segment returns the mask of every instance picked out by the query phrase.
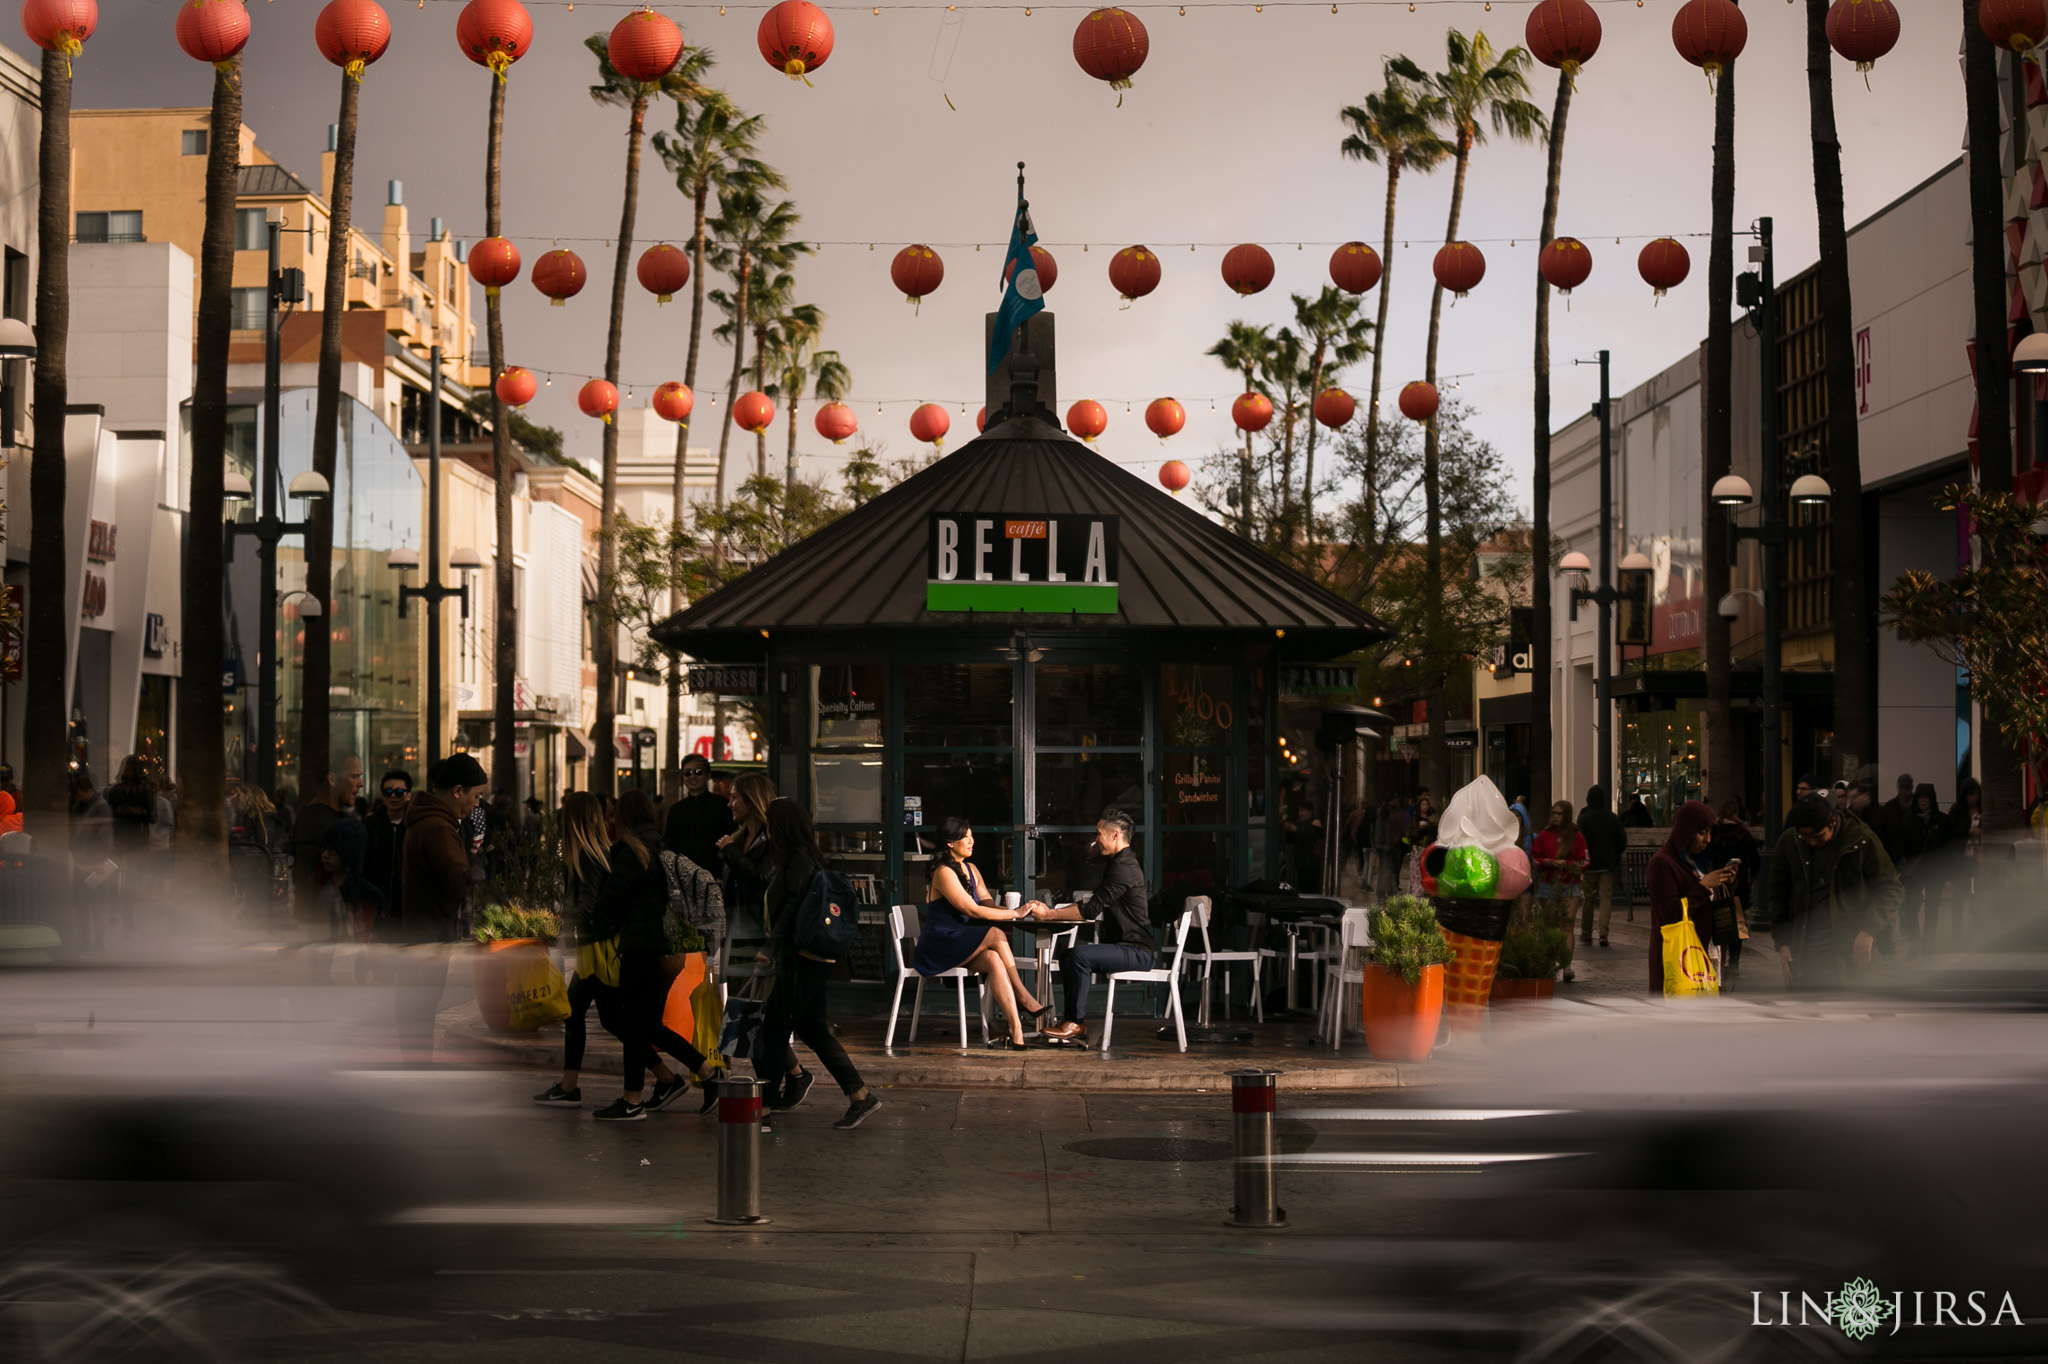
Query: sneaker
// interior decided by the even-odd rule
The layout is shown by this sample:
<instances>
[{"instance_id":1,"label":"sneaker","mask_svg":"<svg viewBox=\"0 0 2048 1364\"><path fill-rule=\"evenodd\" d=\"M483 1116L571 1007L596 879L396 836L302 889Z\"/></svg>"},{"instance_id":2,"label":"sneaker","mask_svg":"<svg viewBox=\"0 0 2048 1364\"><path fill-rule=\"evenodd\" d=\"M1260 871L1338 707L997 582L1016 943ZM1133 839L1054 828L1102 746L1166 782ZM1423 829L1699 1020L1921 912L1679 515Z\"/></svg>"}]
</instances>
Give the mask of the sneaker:
<instances>
[{"instance_id":1,"label":"sneaker","mask_svg":"<svg viewBox=\"0 0 2048 1364\"><path fill-rule=\"evenodd\" d=\"M792 1110L799 1106L808 1093L814 1081L814 1075L806 1070L785 1078L780 1099L771 1106L777 1111L785 1111Z\"/></svg>"},{"instance_id":2,"label":"sneaker","mask_svg":"<svg viewBox=\"0 0 2048 1364\"><path fill-rule=\"evenodd\" d=\"M680 1074L665 1082L657 1081L645 1106L649 1112L659 1111L678 1096L688 1090L690 1083L687 1074Z\"/></svg>"},{"instance_id":3,"label":"sneaker","mask_svg":"<svg viewBox=\"0 0 2048 1364\"><path fill-rule=\"evenodd\" d=\"M729 1068L719 1067L710 1071L703 1085L703 1097L699 1112L700 1116L709 1114L718 1103L718 1095L714 1084L730 1075Z\"/></svg>"},{"instance_id":4,"label":"sneaker","mask_svg":"<svg viewBox=\"0 0 2048 1364\"><path fill-rule=\"evenodd\" d=\"M537 1104L547 1106L569 1106L580 1107L580 1088L564 1090L557 1081L542 1093L534 1095L532 1101Z\"/></svg>"},{"instance_id":5,"label":"sneaker","mask_svg":"<svg viewBox=\"0 0 2048 1364\"><path fill-rule=\"evenodd\" d=\"M631 1103L622 1096L606 1107L596 1111L593 1115L594 1120L618 1122L645 1120L647 1110L644 1104Z\"/></svg>"},{"instance_id":6,"label":"sneaker","mask_svg":"<svg viewBox=\"0 0 2048 1364\"><path fill-rule=\"evenodd\" d=\"M866 1097L851 1102L845 1115L833 1124L835 1129L850 1130L857 1127L880 1106L880 1099L871 1092Z\"/></svg>"}]
</instances>

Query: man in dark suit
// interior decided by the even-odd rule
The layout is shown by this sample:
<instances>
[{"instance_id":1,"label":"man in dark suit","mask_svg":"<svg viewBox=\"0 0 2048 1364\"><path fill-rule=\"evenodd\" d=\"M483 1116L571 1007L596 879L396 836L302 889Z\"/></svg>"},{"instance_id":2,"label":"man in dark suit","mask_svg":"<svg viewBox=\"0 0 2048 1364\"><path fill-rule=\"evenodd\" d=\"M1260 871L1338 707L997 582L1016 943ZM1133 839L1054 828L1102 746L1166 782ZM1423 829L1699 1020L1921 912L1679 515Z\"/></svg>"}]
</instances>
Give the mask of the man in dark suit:
<instances>
[{"instance_id":1,"label":"man in dark suit","mask_svg":"<svg viewBox=\"0 0 2048 1364\"><path fill-rule=\"evenodd\" d=\"M1084 920L1098 923L1097 942L1065 945L1056 954L1065 995L1065 1017L1044 1031L1048 1042L1080 1044L1087 1042L1086 1015L1095 974L1152 969L1159 941L1150 921L1143 870L1130 843L1135 826L1130 816L1118 808L1105 810L1098 822L1096 848L1105 858L1097 887L1087 904L1056 910L1036 901L1029 907L1030 917L1043 921Z\"/></svg>"}]
</instances>

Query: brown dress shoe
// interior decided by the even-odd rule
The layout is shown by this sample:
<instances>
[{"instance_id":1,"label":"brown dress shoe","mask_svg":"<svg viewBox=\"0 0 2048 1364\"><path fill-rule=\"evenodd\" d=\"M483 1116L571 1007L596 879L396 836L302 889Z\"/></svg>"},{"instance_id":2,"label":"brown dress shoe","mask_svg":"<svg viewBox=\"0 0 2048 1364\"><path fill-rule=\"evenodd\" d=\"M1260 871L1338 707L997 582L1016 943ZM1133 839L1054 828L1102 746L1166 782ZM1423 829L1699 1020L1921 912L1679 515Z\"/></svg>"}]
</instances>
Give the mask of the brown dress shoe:
<instances>
[{"instance_id":1,"label":"brown dress shoe","mask_svg":"<svg viewBox=\"0 0 2048 1364\"><path fill-rule=\"evenodd\" d=\"M1042 1035L1048 1042L1067 1042L1082 1041L1086 1039L1087 1031L1084 1024L1071 1020L1065 1020L1043 1030Z\"/></svg>"}]
</instances>

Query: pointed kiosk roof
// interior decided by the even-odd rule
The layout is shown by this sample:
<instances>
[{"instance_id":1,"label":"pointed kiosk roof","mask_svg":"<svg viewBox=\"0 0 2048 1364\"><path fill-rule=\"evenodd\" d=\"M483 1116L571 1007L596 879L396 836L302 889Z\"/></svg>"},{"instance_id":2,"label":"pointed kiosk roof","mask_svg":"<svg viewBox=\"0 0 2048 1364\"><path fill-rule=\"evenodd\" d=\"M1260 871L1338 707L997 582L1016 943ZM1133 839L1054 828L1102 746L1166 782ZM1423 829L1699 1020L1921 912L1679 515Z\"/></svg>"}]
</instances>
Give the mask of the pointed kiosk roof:
<instances>
[{"instance_id":1,"label":"pointed kiosk roof","mask_svg":"<svg viewBox=\"0 0 2048 1364\"><path fill-rule=\"evenodd\" d=\"M654 628L656 641L697 658L738 663L763 657L771 635L797 630L812 639L839 633L852 643L882 631L953 632L963 627L1265 635L1284 630L1283 655L1298 659L1332 659L1386 637L1387 629L1376 620L1037 416L1020 416L1001 421L966 445ZM1116 515L1119 519L1118 610L1113 614L1038 614L1023 612L932 612L926 606L930 517L979 512Z\"/></svg>"}]
</instances>

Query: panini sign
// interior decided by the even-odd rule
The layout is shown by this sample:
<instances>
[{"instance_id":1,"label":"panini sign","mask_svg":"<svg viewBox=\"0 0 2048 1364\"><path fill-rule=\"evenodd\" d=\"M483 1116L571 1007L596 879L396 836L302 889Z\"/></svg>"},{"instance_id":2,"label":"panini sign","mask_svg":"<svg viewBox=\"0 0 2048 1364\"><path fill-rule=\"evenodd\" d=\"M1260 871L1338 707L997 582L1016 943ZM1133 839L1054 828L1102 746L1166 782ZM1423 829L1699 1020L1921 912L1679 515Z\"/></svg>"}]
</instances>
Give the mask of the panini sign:
<instances>
[{"instance_id":1,"label":"panini sign","mask_svg":"<svg viewBox=\"0 0 2048 1364\"><path fill-rule=\"evenodd\" d=\"M1006 612L1112 614L1118 612L1119 520L1115 515L999 513L933 513L929 519L927 609L934 612Z\"/></svg>"}]
</instances>

